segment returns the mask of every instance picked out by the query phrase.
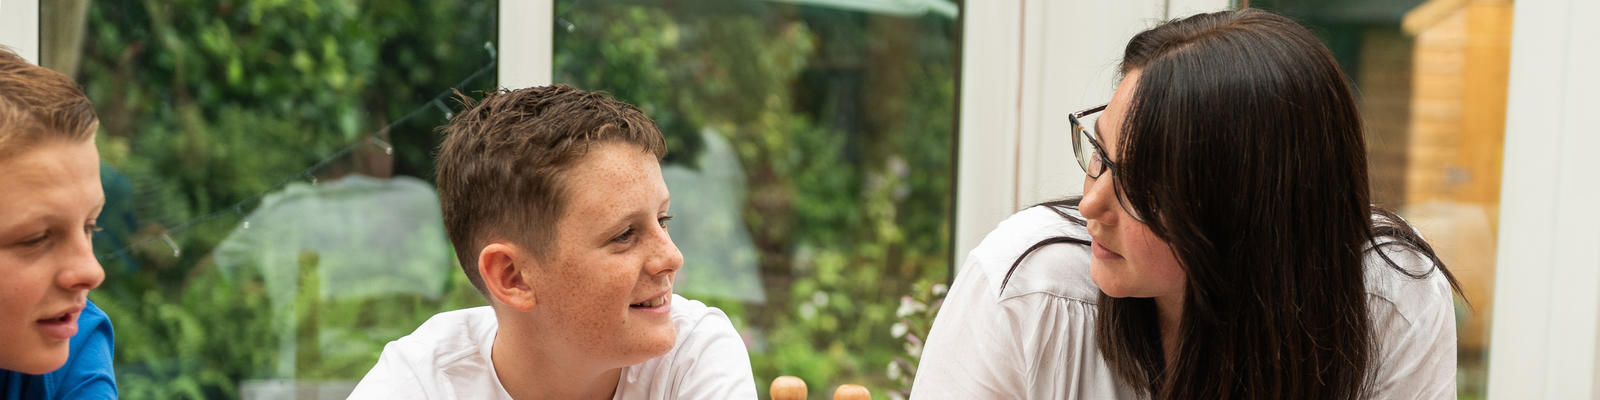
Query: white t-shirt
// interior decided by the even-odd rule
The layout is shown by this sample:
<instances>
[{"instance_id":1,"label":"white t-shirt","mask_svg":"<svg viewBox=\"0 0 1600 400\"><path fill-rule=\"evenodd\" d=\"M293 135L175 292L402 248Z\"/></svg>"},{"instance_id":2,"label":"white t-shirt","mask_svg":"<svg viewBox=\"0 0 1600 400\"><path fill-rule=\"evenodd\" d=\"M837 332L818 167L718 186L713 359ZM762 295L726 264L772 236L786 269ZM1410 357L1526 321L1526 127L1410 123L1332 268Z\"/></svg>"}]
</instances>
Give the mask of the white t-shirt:
<instances>
[{"instance_id":1,"label":"white t-shirt","mask_svg":"<svg viewBox=\"0 0 1600 400\"><path fill-rule=\"evenodd\" d=\"M1002 295L1000 285L1013 262L1030 246L1048 237L1068 236L1089 240L1086 230L1045 207L1034 207L1011 216L990 233L970 254L948 294L928 336L911 393L917 399L1136 399L1143 394L1121 384L1101 355L1096 343L1097 303L1100 291L1089 275L1090 250L1085 246L1055 245L1039 248L1015 269ZM1456 339L1452 290L1442 274L1435 272L1422 279L1407 278L1369 249L1365 267L1369 311L1380 348L1375 358L1371 399L1455 399ZM1384 245L1382 251L1407 271L1422 273L1432 270L1432 263L1419 253Z\"/></svg>"},{"instance_id":2,"label":"white t-shirt","mask_svg":"<svg viewBox=\"0 0 1600 400\"><path fill-rule=\"evenodd\" d=\"M349 399L399 400L406 399L506 399L512 399L498 379L491 358L491 350L498 323L492 309L487 306L441 313L432 317L411 334L387 344L378 362L356 387ZM719 309L674 294L670 313L677 335L674 347L666 354L623 369L613 399L752 399L756 397L756 389L746 348L727 316Z\"/></svg>"}]
</instances>

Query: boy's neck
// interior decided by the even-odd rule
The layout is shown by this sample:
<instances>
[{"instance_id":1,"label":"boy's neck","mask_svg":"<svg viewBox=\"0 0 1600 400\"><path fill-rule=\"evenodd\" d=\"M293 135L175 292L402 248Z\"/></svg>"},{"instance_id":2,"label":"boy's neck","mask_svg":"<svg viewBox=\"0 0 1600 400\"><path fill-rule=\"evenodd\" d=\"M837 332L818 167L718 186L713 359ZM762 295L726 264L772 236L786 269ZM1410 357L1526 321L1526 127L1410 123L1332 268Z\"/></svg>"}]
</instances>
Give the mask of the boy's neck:
<instances>
[{"instance_id":1,"label":"boy's neck","mask_svg":"<svg viewBox=\"0 0 1600 400\"><path fill-rule=\"evenodd\" d=\"M491 361L498 380L512 398L522 400L563 399L606 400L612 399L621 376L621 368L606 369L580 357L568 357L563 355L570 346L562 346L540 340L541 336L530 332L521 332L521 325L501 318L491 351Z\"/></svg>"}]
</instances>

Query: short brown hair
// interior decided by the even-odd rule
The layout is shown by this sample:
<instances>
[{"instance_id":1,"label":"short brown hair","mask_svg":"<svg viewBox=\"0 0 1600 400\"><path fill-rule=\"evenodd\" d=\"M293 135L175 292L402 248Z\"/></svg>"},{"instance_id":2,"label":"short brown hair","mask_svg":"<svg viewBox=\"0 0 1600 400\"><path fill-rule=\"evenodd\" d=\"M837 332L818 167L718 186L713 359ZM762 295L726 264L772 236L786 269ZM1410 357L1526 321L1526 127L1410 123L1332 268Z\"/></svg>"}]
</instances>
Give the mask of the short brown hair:
<instances>
[{"instance_id":1,"label":"short brown hair","mask_svg":"<svg viewBox=\"0 0 1600 400\"><path fill-rule=\"evenodd\" d=\"M466 108L440 129L445 135L438 155L436 181L446 228L465 274L479 291L487 293L476 264L478 253L490 239L510 240L537 253L546 251L555 238L555 226L564 209L566 200L563 174L572 163L586 153L591 144L606 142L620 142L636 145L661 159L666 153L665 141L655 123L634 106L614 99L601 92L591 92L558 85L511 90L503 89L487 94L480 102L463 95L460 100Z\"/></svg>"},{"instance_id":2,"label":"short brown hair","mask_svg":"<svg viewBox=\"0 0 1600 400\"><path fill-rule=\"evenodd\" d=\"M28 146L47 138L81 141L90 138L98 128L98 119L92 105L81 89L69 78L61 74L30 63L5 47L0 47L0 160L21 152Z\"/></svg>"}]
</instances>

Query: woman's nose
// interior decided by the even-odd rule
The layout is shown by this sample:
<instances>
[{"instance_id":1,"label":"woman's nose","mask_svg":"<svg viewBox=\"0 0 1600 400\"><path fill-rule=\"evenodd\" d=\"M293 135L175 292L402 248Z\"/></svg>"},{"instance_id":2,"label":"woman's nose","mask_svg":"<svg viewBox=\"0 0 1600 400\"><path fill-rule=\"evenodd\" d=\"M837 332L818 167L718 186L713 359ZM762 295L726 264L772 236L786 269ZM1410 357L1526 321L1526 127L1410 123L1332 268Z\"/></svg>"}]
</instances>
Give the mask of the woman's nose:
<instances>
[{"instance_id":1,"label":"woman's nose","mask_svg":"<svg viewBox=\"0 0 1600 400\"><path fill-rule=\"evenodd\" d=\"M1086 176L1083 185L1083 197L1079 205L1079 210L1085 218L1094 220L1103 224L1117 215L1115 189L1109 175L1103 174L1098 178L1090 178Z\"/></svg>"}]
</instances>

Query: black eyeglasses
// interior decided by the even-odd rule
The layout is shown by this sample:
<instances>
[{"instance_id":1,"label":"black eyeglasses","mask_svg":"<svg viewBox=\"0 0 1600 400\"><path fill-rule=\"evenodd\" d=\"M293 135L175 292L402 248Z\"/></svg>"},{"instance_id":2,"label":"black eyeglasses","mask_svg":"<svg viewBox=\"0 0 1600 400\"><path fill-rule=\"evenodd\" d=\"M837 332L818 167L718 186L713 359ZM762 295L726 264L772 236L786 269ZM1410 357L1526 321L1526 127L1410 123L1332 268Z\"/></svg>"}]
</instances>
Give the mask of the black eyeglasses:
<instances>
[{"instance_id":1,"label":"black eyeglasses","mask_svg":"<svg viewBox=\"0 0 1600 400\"><path fill-rule=\"evenodd\" d=\"M1098 140L1091 133L1081 122L1081 120L1104 110L1108 105L1102 105L1073 113L1068 116L1071 125L1073 150L1080 167L1093 179L1098 179L1107 168L1114 169Z\"/></svg>"},{"instance_id":2,"label":"black eyeglasses","mask_svg":"<svg viewBox=\"0 0 1600 400\"><path fill-rule=\"evenodd\" d=\"M1071 131L1074 154L1080 166L1090 179L1098 179L1108 171L1115 175L1117 167L1111 160L1094 133L1090 130L1080 121L1106 109L1108 105L1102 105L1072 113L1068 115L1071 126ZM1132 209L1123 198L1117 184L1112 184L1118 202L1127 214L1133 217L1136 221L1143 222L1141 216Z\"/></svg>"}]
</instances>

